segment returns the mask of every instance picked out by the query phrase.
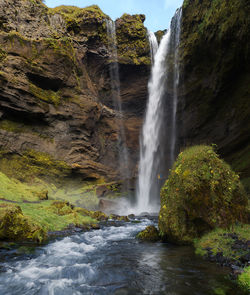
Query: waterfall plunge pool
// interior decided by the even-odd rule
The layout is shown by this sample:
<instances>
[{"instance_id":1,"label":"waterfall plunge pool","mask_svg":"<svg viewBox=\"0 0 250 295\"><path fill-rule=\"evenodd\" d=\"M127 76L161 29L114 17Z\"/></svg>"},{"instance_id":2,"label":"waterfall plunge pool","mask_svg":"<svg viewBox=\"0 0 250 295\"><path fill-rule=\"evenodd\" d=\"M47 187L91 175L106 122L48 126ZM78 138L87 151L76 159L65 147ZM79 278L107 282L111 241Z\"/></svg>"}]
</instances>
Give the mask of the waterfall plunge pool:
<instances>
[{"instance_id":1,"label":"waterfall plunge pool","mask_svg":"<svg viewBox=\"0 0 250 295\"><path fill-rule=\"evenodd\" d=\"M171 245L166 243L149 243L141 242L136 239L136 234L150 224L156 224L156 220L150 220L142 217L141 223L125 223L117 222L110 226L104 226L99 230L80 233L50 241L47 245L35 247L34 253L28 254L23 254L13 251L0 250L0 295L30 295L35 294L44 295L117 294L123 295L148 294L187 295L198 295L221 294L240 295L240 292L228 278L229 270L212 263L203 260L194 254L192 247Z\"/></svg>"}]
</instances>

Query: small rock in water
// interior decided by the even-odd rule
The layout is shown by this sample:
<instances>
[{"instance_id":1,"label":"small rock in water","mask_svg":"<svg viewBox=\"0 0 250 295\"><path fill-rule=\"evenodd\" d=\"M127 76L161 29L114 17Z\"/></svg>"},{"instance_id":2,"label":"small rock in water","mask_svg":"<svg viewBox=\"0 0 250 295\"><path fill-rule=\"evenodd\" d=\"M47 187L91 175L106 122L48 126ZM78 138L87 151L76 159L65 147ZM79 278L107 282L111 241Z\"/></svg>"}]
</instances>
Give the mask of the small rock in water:
<instances>
[{"instance_id":1,"label":"small rock in water","mask_svg":"<svg viewBox=\"0 0 250 295\"><path fill-rule=\"evenodd\" d=\"M147 212L142 212L142 214L141 212L139 216L143 217L147 217L151 215Z\"/></svg>"},{"instance_id":2,"label":"small rock in water","mask_svg":"<svg viewBox=\"0 0 250 295\"><path fill-rule=\"evenodd\" d=\"M135 218L135 215L134 214L130 214L129 213L128 218L133 219Z\"/></svg>"}]
</instances>

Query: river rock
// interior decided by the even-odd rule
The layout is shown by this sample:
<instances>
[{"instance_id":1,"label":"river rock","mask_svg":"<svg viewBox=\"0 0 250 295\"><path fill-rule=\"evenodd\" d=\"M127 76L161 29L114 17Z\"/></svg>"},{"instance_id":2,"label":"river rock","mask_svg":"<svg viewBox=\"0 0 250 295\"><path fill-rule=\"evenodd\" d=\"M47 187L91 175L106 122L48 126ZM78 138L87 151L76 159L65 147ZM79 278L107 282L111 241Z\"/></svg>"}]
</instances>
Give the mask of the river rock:
<instances>
[{"instance_id":1,"label":"river rock","mask_svg":"<svg viewBox=\"0 0 250 295\"><path fill-rule=\"evenodd\" d=\"M137 238L144 241L149 241L154 242L160 240L159 232L158 231L155 226L150 225L152 226L147 226L146 229L137 234Z\"/></svg>"}]
</instances>

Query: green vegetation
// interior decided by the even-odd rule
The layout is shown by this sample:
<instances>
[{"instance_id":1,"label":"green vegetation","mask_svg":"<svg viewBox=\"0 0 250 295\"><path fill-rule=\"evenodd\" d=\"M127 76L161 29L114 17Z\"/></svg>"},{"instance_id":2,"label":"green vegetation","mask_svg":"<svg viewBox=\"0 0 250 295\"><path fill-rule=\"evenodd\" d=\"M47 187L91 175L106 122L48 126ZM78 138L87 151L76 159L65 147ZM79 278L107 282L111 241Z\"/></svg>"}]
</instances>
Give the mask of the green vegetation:
<instances>
[{"instance_id":1,"label":"green vegetation","mask_svg":"<svg viewBox=\"0 0 250 295\"><path fill-rule=\"evenodd\" d=\"M39 200L39 198L38 193L42 191L42 187L37 186L32 187L17 180L11 179L1 172L0 173L0 199L5 199L11 201L18 202L29 201L34 202Z\"/></svg>"},{"instance_id":2,"label":"green vegetation","mask_svg":"<svg viewBox=\"0 0 250 295\"><path fill-rule=\"evenodd\" d=\"M73 44L72 38L68 37L63 37L58 39L54 38L46 38L43 40L44 44L50 48L58 55L65 56L69 58L75 65L76 61L76 54L74 49Z\"/></svg>"},{"instance_id":3,"label":"green vegetation","mask_svg":"<svg viewBox=\"0 0 250 295\"><path fill-rule=\"evenodd\" d=\"M208 248L213 256L219 253L223 253L223 257L232 260L239 260L243 256L248 253L248 249L234 248L235 242L240 241L246 242L249 238L250 234L250 225L246 224L242 225L233 225L230 229L226 229L218 228L206 234L199 239L194 240L194 245L196 250L196 254L204 256L207 255L207 250Z\"/></svg>"},{"instance_id":4,"label":"green vegetation","mask_svg":"<svg viewBox=\"0 0 250 295\"><path fill-rule=\"evenodd\" d=\"M56 92L51 90L46 90L42 89L31 83L29 85L29 90L34 96L40 100L50 103L55 104L53 105L58 106L61 100L61 98L60 91Z\"/></svg>"},{"instance_id":5,"label":"green vegetation","mask_svg":"<svg viewBox=\"0 0 250 295\"><path fill-rule=\"evenodd\" d=\"M250 290L250 266L249 266L245 268L243 273L239 275L238 280L238 282L241 287L249 292Z\"/></svg>"},{"instance_id":6,"label":"green vegetation","mask_svg":"<svg viewBox=\"0 0 250 295\"><path fill-rule=\"evenodd\" d=\"M21 155L17 154L13 154L9 152L5 151L0 151L0 171L4 172L8 177L12 177L25 182L34 182L38 178L47 179L53 182L59 181L71 173L71 168L68 164L63 161L56 160L48 154L40 152L33 150L27 150Z\"/></svg>"},{"instance_id":7,"label":"green vegetation","mask_svg":"<svg viewBox=\"0 0 250 295\"><path fill-rule=\"evenodd\" d=\"M107 39L106 32L106 25L105 20L110 18L102 12L100 8L96 4L85 8L81 8L74 6L65 6L64 5L49 9L49 10L52 15L57 13L62 15L65 20L68 32L72 32L75 34L83 33L87 37L96 37L103 41Z\"/></svg>"},{"instance_id":8,"label":"green vegetation","mask_svg":"<svg viewBox=\"0 0 250 295\"><path fill-rule=\"evenodd\" d=\"M96 219L101 220L101 216L105 216L105 213L99 212L89 211L85 209L76 207L65 200L51 200L50 196L52 190L50 185L46 191L42 184L30 185L21 182L17 180L8 178L8 177L0 171L0 240L9 241L19 241L32 240L36 242L41 242L46 240L47 232L65 229L68 225L72 224L86 229L97 223Z\"/></svg>"},{"instance_id":9,"label":"green vegetation","mask_svg":"<svg viewBox=\"0 0 250 295\"><path fill-rule=\"evenodd\" d=\"M144 241L149 241L154 242L159 240L160 239L158 230L154 227L156 226L147 226L145 230L142 231L137 234L137 238Z\"/></svg>"},{"instance_id":10,"label":"green vegetation","mask_svg":"<svg viewBox=\"0 0 250 295\"><path fill-rule=\"evenodd\" d=\"M0 48L0 62L5 59L5 58L7 55L7 54L4 50Z\"/></svg>"},{"instance_id":11,"label":"green vegetation","mask_svg":"<svg viewBox=\"0 0 250 295\"><path fill-rule=\"evenodd\" d=\"M117 28L116 32L117 36L118 52L119 58L128 63L132 62L136 64L150 64L149 45L147 35L147 31L143 24L145 17L144 15L134 15L124 14L117 22Z\"/></svg>"},{"instance_id":12,"label":"green vegetation","mask_svg":"<svg viewBox=\"0 0 250 295\"><path fill-rule=\"evenodd\" d=\"M15 240L13 241L31 240L41 242L46 238L46 233L42 227L35 223L29 218L23 215L21 208L18 206L4 203L0 202L0 240Z\"/></svg>"},{"instance_id":13,"label":"green vegetation","mask_svg":"<svg viewBox=\"0 0 250 295\"><path fill-rule=\"evenodd\" d=\"M170 173L169 179L166 182L161 191L161 208L159 216L159 228L161 236L178 243L192 243L193 239L199 237L203 234L217 227L228 228L237 221L245 222L246 218L247 197L238 175L231 170L230 166L220 159L211 146L205 146L201 145L188 148L184 151L180 153Z\"/></svg>"}]
</instances>

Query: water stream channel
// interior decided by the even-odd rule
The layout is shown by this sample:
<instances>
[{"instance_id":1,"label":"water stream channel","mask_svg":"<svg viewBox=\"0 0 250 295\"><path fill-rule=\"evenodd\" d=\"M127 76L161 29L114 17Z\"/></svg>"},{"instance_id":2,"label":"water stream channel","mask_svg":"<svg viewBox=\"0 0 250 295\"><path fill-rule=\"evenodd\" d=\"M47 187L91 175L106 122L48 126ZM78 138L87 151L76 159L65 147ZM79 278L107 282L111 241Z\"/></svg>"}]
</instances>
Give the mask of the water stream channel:
<instances>
[{"instance_id":1,"label":"water stream channel","mask_svg":"<svg viewBox=\"0 0 250 295\"><path fill-rule=\"evenodd\" d=\"M195 255L191 247L181 246L177 247L166 243L144 243L136 240L136 234L150 224L156 224L156 220L142 218L140 224L135 221L126 223L120 222L114 222L108 225L103 225L100 230L78 233L70 236L53 239L46 245L36 247L29 245L25 248L31 251L27 254L17 249L10 251L0 250L0 295L24 295L41 294L45 295L116 294L158 294L179 295L240 294L239 290L235 290L230 280L227 278L229 271L215 264L207 262ZM226 293L215 293L219 290L226 290Z\"/></svg>"}]
</instances>

